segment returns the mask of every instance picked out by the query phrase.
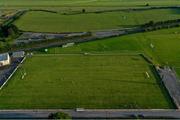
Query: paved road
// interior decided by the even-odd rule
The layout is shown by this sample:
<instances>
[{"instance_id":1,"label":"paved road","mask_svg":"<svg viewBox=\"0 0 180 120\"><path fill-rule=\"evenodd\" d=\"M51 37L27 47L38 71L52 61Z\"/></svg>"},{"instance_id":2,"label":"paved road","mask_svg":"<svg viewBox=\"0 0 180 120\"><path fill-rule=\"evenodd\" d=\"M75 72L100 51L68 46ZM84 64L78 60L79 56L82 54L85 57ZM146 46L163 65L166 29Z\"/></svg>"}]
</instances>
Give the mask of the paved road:
<instances>
[{"instance_id":1,"label":"paved road","mask_svg":"<svg viewBox=\"0 0 180 120\"><path fill-rule=\"evenodd\" d=\"M180 120L180 111L176 110L116 110L87 110L78 112L74 110L63 110L59 109L57 110L1 110L0 113L0 118L3 119L10 119L14 118L19 119L42 118L47 118L50 113L55 113L53 112L61 111L65 112L69 114L74 118L85 118L83 119L92 118L99 118L103 119L108 118L135 118L139 116L141 118L179 118Z\"/></svg>"}]
</instances>

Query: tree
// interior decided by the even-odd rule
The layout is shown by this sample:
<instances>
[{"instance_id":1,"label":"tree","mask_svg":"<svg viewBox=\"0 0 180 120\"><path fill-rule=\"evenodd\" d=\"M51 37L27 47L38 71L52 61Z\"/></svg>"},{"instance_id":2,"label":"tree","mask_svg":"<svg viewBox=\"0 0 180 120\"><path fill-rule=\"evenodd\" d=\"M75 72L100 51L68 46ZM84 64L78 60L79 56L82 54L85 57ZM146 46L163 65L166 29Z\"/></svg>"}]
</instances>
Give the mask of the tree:
<instances>
[{"instance_id":1,"label":"tree","mask_svg":"<svg viewBox=\"0 0 180 120\"><path fill-rule=\"evenodd\" d=\"M82 9L82 13L85 13L87 11L84 9Z\"/></svg>"},{"instance_id":2,"label":"tree","mask_svg":"<svg viewBox=\"0 0 180 120\"><path fill-rule=\"evenodd\" d=\"M57 112L55 113L51 113L48 118L51 119L71 119L71 116L70 118L69 114L62 112Z\"/></svg>"},{"instance_id":3,"label":"tree","mask_svg":"<svg viewBox=\"0 0 180 120\"><path fill-rule=\"evenodd\" d=\"M149 6L149 3L147 3L146 6Z\"/></svg>"}]
</instances>

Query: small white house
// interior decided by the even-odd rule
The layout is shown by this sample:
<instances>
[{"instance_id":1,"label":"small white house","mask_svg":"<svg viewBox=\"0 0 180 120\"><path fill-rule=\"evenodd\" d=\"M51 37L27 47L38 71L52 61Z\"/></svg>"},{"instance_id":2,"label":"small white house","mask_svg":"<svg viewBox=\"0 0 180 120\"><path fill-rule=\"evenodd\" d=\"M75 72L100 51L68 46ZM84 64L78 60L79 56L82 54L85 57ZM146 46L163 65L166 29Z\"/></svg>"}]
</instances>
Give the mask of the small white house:
<instances>
[{"instance_id":1,"label":"small white house","mask_svg":"<svg viewBox=\"0 0 180 120\"><path fill-rule=\"evenodd\" d=\"M8 65L10 65L11 62L10 57L8 53L2 53L4 54L0 54L0 67Z\"/></svg>"}]
</instances>

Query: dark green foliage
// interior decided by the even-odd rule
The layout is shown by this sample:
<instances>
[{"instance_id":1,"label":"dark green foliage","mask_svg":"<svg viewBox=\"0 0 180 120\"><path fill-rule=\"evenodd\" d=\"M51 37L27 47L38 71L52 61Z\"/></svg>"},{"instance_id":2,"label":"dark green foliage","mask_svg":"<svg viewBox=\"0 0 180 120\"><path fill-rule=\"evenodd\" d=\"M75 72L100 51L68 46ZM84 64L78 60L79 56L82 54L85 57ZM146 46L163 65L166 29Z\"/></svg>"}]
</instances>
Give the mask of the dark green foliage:
<instances>
[{"instance_id":1,"label":"dark green foliage","mask_svg":"<svg viewBox=\"0 0 180 120\"><path fill-rule=\"evenodd\" d=\"M142 30L146 31L150 31L162 29L166 29L175 27L179 27L180 23L180 19L176 19L174 20L161 21L157 22L151 21L143 25L141 25Z\"/></svg>"},{"instance_id":2,"label":"dark green foliage","mask_svg":"<svg viewBox=\"0 0 180 120\"><path fill-rule=\"evenodd\" d=\"M87 11L84 9L82 9L82 13L85 13Z\"/></svg>"},{"instance_id":3,"label":"dark green foliage","mask_svg":"<svg viewBox=\"0 0 180 120\"><path fill-rule=\"evenodd\" d=\"M18 28L14 25L12 24L8 26L1 26L0 29L0 37L2 38L6 38L10 36L17 36L15 35L19 34Z\"/></svg>"},{"instance_id":4,"label":"dark green foliage","mask_svg":"<svg viewBox=\"0 0 180 120\"><path fill-rule=\"evenodd\" d=\"M71 116L70 118L69 114L62 112L57 112L55 113L51 113L48 118L51 119L71 119Z\"/></svg>"},{"instance_id":5,"label":"dark green foliage","mask_svg":"<svg viewBox=\"0 0 180 120\"><path fill-rule=\"evenodd\" d=\"M146 6L149 6L149 3L147 3Z\"/></svg>"}]
</instances>

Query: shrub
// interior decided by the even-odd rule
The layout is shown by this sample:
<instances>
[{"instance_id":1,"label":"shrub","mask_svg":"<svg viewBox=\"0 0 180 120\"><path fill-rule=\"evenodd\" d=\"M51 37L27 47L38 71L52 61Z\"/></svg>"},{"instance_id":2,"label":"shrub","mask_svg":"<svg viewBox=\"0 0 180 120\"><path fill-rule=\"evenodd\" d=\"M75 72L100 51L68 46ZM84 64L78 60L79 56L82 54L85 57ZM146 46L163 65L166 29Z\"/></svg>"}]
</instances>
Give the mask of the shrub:
<instances>
[{"instance_id":1,"label":"shrub","mask_svg":"<svg viewBox=\"0 0 180 120\"><path fill-rule=\"evenodd\" d=\"M69 114L62 112L57 112L55 113L51 113L48 118L51 119L71 119L71 116L70 118Z\"/></svg>"},{"instance_id":2,"label":"shrub","mask_svg":"<svg viewBox=\"0 0 180 120\"><path fill-rule=\"evenodd\" d=\"M82 13L85 13L87 11L84 9L82 9Z\"/></svg>"},{"instance_id":3,"label":"shrub","mask_svg":"<svg viewBox=\"0 0 180 120\"><path fill-rule=\"evenodd\" d=\"M147 3L146 6L149 6L149 3Z\"/></svg>"}]
</instances>

